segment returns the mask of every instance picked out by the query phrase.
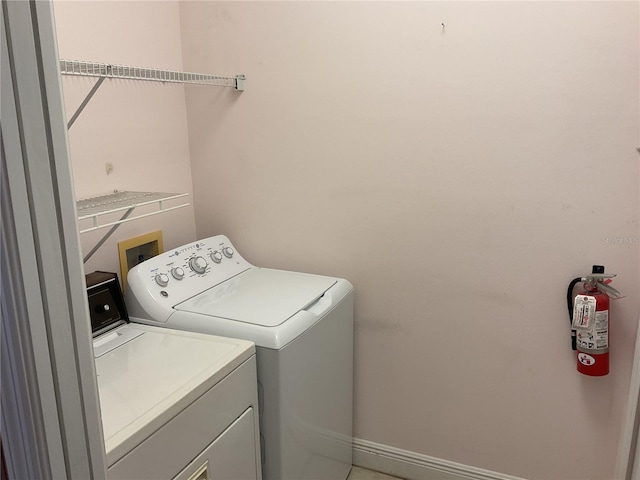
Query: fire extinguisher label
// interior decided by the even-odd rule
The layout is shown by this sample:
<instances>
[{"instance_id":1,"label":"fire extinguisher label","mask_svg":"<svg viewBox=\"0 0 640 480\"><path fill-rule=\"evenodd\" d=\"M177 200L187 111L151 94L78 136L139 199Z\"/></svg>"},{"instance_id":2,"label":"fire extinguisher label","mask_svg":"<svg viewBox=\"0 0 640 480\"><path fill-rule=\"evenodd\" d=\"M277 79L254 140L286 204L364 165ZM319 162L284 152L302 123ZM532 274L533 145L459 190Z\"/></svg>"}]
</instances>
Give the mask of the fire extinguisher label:
<instances>
[{"instance_id":1,"label":"fire extinguisher label","mask_svg":"<svg viewBox=\"0 0 640 480\"><path fill-rule=\"evenodd\" d=\"M578 356L578 361L583 365L587 366L591 366L595 365L596 361L596 359L592 356L585 353L579 353Z\"/></svg>"},{"instance_id":2,"label":"fire extinguisher label","mask_svg":"<svg viewBox=\"0 0 640 480\"><path fill-rule=\"evenodd\" d=\"M595 331L596 349L604 349L608 348L608 310L601 311L597 311L595 317Z\"/></svg>"},{"instance_id":3,"label":"fire extinguisher label","mask_svg":"<svg viewBox=\"0 0 640 480\"><path fill-rule=\"evenodd\" d=\"M589 329L594 322L596 310L596 301L595 297L583 295L577 295L574 302L574 308L572 325L573 329Z\"/></svg>"},{"instance_id":4,"label":"fire extinguisher label","mask_svg":"<svg viewBox=\"0 0 640 480\"><path fill-rule=\"evenodd\" d=\"M591 350L608 349L608 310L596 311L596 301L595 297L584 295L579 295L575 298L572 327L576 330L577 343L578 347Z\"/></svg>"}]
</instances>

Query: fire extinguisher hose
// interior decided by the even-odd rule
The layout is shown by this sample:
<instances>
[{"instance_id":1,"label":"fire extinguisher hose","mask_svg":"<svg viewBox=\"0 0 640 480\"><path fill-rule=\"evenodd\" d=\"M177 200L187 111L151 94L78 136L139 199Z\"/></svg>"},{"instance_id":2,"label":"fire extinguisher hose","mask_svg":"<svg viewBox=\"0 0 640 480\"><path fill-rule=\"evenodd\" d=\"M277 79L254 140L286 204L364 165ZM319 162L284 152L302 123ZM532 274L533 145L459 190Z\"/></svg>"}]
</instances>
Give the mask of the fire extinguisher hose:
<instances>
[{"instance_id":1,"label":"fire extinguisher hose","mask_svg":"<svg viewBox=\"0 0 640 480\"><path fill-rule=\"evenodd\" d=\"M567 303L569 315L569 321L571 326L573 323L573 290L576 285L585 279L581 277L577 277L570 282L567 293ZM577 350L576 332L573 328L571 331L571 340L572 350Z\"/></svg>"}]
</instances>

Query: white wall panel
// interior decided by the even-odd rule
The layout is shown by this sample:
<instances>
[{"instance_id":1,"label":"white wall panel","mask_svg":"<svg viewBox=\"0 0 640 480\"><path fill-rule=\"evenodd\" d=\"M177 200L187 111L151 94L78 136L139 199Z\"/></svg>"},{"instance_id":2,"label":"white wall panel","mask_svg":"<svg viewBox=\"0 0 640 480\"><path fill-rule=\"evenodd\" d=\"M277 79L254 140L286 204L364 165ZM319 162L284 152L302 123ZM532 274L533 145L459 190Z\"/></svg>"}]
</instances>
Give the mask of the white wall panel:
<instances>
[{"instance_id":1,"label":"white wall panel","mask_svg":"<svg viewBox=\"0 0 640 480\"><path fill-rule=\"evenodd\" d=\"M522 477L554 479L596 479L611 478L627 395L638 314L638 262L639 30L637 2L182 2L181 6L184 69L247 74L245 93L187 91L187 101L198 236L225 233L254 264L344 276L356 285L355 436L369 441ZM620 275L614 285L629 296L612 305L612 373L604 378L585 378L576 372L569 337L565 295L569 280L588 271L595 262Z\"/></svg>"}]
</instances>

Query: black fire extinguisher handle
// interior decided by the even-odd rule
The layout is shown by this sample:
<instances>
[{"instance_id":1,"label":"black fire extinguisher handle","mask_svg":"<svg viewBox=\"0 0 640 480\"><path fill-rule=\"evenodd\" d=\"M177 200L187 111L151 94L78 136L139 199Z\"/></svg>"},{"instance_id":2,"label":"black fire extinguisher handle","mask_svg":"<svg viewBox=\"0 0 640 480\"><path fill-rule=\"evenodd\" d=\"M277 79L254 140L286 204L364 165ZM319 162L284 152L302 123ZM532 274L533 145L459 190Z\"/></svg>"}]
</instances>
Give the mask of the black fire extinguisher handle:
<instances>
[{"instance_id":1,"label":"black fire extinguisher handle","mask_svg":"<svg viewBox=\"0 0 640 480\"><path fill-rule=\"evenodd\" d=\"M573 323L573 290L576 285L582 281L582 277L578 277L573 279L569 285L567 293L567 304L568 308L570 325L574 324ZM577 350L576 332L573 328L571 331L571 342L572 350Z\"/></svg>"}]
</instances>

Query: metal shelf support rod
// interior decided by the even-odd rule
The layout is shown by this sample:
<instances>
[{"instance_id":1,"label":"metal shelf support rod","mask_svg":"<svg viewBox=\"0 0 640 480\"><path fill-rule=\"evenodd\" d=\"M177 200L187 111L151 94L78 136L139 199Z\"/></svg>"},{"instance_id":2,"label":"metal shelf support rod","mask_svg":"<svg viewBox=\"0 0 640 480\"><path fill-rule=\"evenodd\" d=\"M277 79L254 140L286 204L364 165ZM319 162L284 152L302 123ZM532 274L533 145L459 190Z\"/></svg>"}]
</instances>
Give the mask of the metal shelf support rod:
<instances>
[{"instance_id":1,"label":"metal shelf support rod","mask_svg":"<svg viewBox=\"0 0 640 480\"><path fill-rule=\"evenodd\" d=\"M67 126L68 130L73 124L89 102L106 78L107 77L100 77L96 83L87 95L76 111L72 116L68 122Z\"/></svg>"}]
</instances>

